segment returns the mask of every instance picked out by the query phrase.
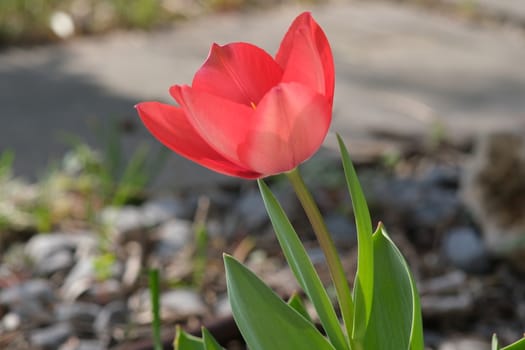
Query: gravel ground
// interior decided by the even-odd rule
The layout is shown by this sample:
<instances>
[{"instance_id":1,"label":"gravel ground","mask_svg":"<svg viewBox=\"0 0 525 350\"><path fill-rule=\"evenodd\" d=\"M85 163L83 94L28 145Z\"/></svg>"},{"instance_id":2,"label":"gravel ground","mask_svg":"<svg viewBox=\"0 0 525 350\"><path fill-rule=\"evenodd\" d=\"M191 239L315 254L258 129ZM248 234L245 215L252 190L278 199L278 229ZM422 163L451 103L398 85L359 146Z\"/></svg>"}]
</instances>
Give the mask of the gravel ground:
<instances>
[{"instance_id":1,"label":"gravel ground","mask_svg":"<svg viewBox=\"0 0 525 350\"><path fill-rule=\"evenodd\" d=\"M0 347L4 349L147 349L151 334L150 328L151 317L146 272L149 267L159 267L162 276L161 315L166 338L171 339L174 324L181 324L188 329L198 329L202 321L221 334L237 334L230 321L221 256L226 251L243 261L283 297L291 295L298 287L280 252L257 189L252 181L206 189L148 195L134 205L100 207L90 222L66 216L47 233L28 227L20 232L3 233L5 239L0 266ZM515 172L525 172L525 140L518 135L507 134L485 139L480 146L443 144L437 147L407 139L404 150L394 161L388 161L382 156L358 163L358 171L375 220L381 219L411 265L421 293L426 340L429 349L488 349L490 336L496 331L503 344L519 339L525 328L525 286L522 266L516 258L524 252L517 243L514 250L502 251L497 242L514 240L523 222L508 220L509 208L525 208L523 175L510 189L516 195L496 200L504 191L505 183L500 181L495 191L487 173L487 163L494 165L494 149L506 149L507 161L499 154L497 168L505 175L505 164L511 164ZM319 156L303 167L303 172L324 214L329 228L341 252L350 282L355 270L356 240L348 196L344 187L339 162L333 157ZM294 223L324 280L329 281L322 257L295 197L284 179L274 178L268 181ZM206 227L205 244L199 244L195 231L198 225ZM239 339L222 339L229 349L239 349ZM483 196L490 196L497 205L488 203L486 208L479 204ZM495 238L490 225L499 227L500 240Z\"/></svg>"}]
</instances>

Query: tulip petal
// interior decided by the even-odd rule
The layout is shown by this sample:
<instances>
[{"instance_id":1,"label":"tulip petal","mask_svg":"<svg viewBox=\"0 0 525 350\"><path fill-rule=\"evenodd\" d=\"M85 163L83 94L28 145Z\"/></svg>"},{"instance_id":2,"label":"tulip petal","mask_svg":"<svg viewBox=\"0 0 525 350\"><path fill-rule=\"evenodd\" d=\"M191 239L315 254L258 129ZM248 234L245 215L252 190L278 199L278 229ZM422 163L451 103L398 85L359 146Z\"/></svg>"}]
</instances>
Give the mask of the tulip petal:
<instances>
[{"instance_id":1,"label":"tulip petal","mask_svg":"<svg viewBox=\"0 0 525 350\"><path fill-rule=\"evenodd\" d=\"M282 69L269 54L260 48L248 43L232 43L222 46L213 43L207 60L194 76L192 86L195 90L199 90L243 104L250 106L252 103L257 104L264 95L269 90L279 82L282 76Z\"/></svg>"},{"instance_id":2,"label":"tulip petal","mask_svg":"<svg viewBox=\"0 0 525 350\"><path fill-rule=\"evenodd\" d=\"M254 171L269 175L291 170L314 154L322 144L331 122L331 107L326 97L301 84L295 83L282 83L277 86L266 95L256 109L255 118L250 132L247 136L245 144L239 145L240 159L243 164Z\"/></svg>"},{"instance_id":3,"label":"tulip petal","mask_svg":"<svg viewBox=\"0 0 525 350\"><path fill-rule=\"evenodd\" d=\"M149 131L163 144L175 152L203 166L222 174L244 178L253 179L261 177L261 174L252 171L244 168L226 159L215 150L207 143L203 139L189 122L181 108L157 102L144 102L138 104L136 108L143 122Z\"/></svg>"},{"instance_id":4,"label":"tulip petal","mask_svg":"<svg viewBox=\"0 0 525 350\"><path fill-rule=\"evenodd\" d=\"M284 83L276 86L263 98L255 110L249 107L185 86L174 86L170 91L179 104L183 107L188 116L189 121L208 144L233 163L266 176L290 170L311 156L321 146L331 121L331 108L326 98L307 87L297 83Z\"/></svg>"},{"instance_id":5,"label":"tulip petal","mask_svg":"<svg viewBox=\"0 0 525 350\"><path fill-rule=\"evenodd\" d=\"M253 116L255 112L253 108L198 90L188 86L174 86L169 90L172 95L182 107L186 113L189 121L206 142L218 152L233 163L239 164L243 164L240 160L238 152L239 145L246 143L246 138L251 127L253 127Z\"/></svg>"},{"instance_id":6,"label":"tulip petal","mask_svg":"<svg viewBox=\"0 0 525 350\"><path fill-rule=\"evenodd\" d=\"M334 75L335 73L333 58L330 46L325 34L321 28L313 18L309 12L305 12L297 17L291 25L282 41L276 56L276 61L284 70L282 82L300 82L310 87L321 94L325 95L331 105L333 100L335 79Z\"/></svg>"}]
</instances>

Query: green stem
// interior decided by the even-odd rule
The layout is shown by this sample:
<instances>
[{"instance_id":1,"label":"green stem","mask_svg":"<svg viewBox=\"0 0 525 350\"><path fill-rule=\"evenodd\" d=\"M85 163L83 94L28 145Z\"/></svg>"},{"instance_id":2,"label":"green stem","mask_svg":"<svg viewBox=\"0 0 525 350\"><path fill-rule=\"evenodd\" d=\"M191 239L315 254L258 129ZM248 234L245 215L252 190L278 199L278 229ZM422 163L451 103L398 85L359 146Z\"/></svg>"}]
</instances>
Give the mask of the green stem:
<instances>
[{"instance_id":1,"label":"green stem","mask_svg":"<svg viewBox=\"0 0 525 350\"><path fill-rule=\"evenodd\" d=\"M311 194L307 188L297 168L287 173L286 173L295 191L297 196L303 207L311 224L318 241L326 259L327 263L336 291L341 313L349 339L351 339L353 324L353 318L354 308L352 296L340 258L331 236L328 231L323 218Z\"/></svg>"}]
</instances>

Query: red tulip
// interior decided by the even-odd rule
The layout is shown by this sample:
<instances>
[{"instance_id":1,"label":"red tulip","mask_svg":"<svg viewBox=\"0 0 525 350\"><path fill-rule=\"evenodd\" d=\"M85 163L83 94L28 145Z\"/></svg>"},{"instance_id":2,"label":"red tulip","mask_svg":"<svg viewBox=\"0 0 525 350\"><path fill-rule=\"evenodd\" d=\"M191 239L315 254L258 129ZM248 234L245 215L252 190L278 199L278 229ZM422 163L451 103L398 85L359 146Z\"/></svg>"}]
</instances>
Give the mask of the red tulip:
<instances>
[{"instance_id":1,"label":"red tulip","mask_svg":"<svg viewBox=\"0 0 525 350\"><path fill-rule=\"evenodd\" d=\"M260 48L248 43L232 43L222 46L213 43L207 60L195 75L191 86L177 85L171 87L170 93L177 102L179 107L157 102L140 102L136 107L144 124L155 137L167 147L185 157L222 174L253 179L267 176L291 170L314 154L322 143L330 126L334 89L334 69L332 53L325 34L309 13L303 13L295 19L282 41L275 58Z\"/></svg>"}]
</instances>

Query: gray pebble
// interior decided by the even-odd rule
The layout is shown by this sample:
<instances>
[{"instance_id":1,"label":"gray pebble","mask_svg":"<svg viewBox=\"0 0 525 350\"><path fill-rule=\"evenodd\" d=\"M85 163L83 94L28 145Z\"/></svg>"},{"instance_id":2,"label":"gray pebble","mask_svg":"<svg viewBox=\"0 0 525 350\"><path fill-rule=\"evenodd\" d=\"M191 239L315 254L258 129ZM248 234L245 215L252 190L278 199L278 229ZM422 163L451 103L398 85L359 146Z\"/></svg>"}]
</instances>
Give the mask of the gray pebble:
<instances>
[{"instance_id":1,"label":"gray pebble","mask_svg":"<svg viewBox=\"0 0 525 350\"><path fill-rule=\"evenodd\" d=\"M122 207L108 207L103 209L100 215L103 222L113 225L117 230L122 231L134 230L143 226L142 217L142 213L139 207L133 206L126 206Z\"/></svg>"},{"instance_id":2,"label":"gray pebble","mask_svg":"<svg viewBox=\"0 0 525 350\"><path fill-rule=\"evenodd\" d=\"M95 279L94 260L91 256L90 258L85 258L78 261L73 268L69 273L65 279L62 286L61 292L65 300L74 300L88 289L91 285Z\"/></svg>"},{"instance_id":3,"label":"gray pebble","mask_svg":"<svg viewBox=\"0 0 525 350\"><path fill-rule=\"evenodd\" d=\"M424 229L429 228L434 229L452 221L459 211L460 205L459 197L455 191L436 187L425 187L420 189L421 193L418 200L411 203L411 211L412 215L410 215L413 219L415 224Z\"/></svg>"},{"instance_id":4,"label":"gray pebble","mask_svg":"<svg viewBox=\"0 0 525 350\"><path fill-rule=\"evenodd\" d=\"M307 249L307 253L311 261L314 265L318 265L326 263L325 255L324 254L321 248L317 247L312 247L314 248L309 248Z\"/></svg>"},{"instance_id":5,"label":"gray pebble","mask_svg":"<svg viewBox=\"0 0 525 350\"><path fill-rule=\"evenodd\" d=\"M33 236L28 242L25 247L26 253L35 263L35 265L41 264L44 259L59 252L64 251L75 252L80 246L84 250L89 248L93 249L97 245L95 234L90 232L83 232L79 233L43 233Z\"/></svg>"},{"instance_id":6,"label":"gray pebble","mask_svg":"<svg viewBox=\"0 0 525 350\"><path fill-rule=\"evenodd\" d=\"M482 240L475 230L469 227L458 227L446 232L443 242L443 251L445 256L451 264L467 272L485 272L490 266L488 255Z\"/></svg>"},{"instance_id":7,"label":"gray pebble","mask_svg":"<svg viewBox=\"0 0 525 350\"><path fill-rule=\"evenodd\" d=\"M39 234L32 237L28 242L25 247L26 253L37 265L44 259L60 251L67 250L73 251L74 247L69 239L68 235L60 233L47 233L45 234Z\"/></svg>"},{"instance_id":8,"label":"gray pebble","mask_svg":"<svg viewBox=\"0 0 525 350\"><path fill-rule=\"evenodd\" d=\"M120 300L116 300L109 303L102 308L100 312L97 316L94 323L94 328L98 336L102 339L107 339L111 334L114 327L120 325L126 324L128 321L128 317L129 313L128 308L125 302Z\"/></svg>"},{"instance_id":9,"label":"gray pebble","mask_svg":"<svg viewBox=\"0 0 525 350\"><path fill-rule=\"evenodd\" d=\"M427 170L423 176L422 180L426 185L431 186L436 186L444 188L456 189L459 185L460 177L460 169L456 166L452 166L436 165Z\"/></svg>"},{"instance_id":10,"label":"gray pebble","mask_svg":"<svg viewBox=\"0 0 525 350\"><path fill-rule=\"evenodd\" d=\"M83 335L91 336L94 332L93 325L95 320L101 309L99 305L91 303L81 302L77 302L73 303L65 303L57 305L55 311L56 319L60 322L67 322L74 328L76 335Z\"/></svg>"},{"instance_id":11,"label":"gray pebble","mask_svg":"<svg viewBox=\"0 0 525 350\"><path fill-rule=\"evenodd\" d=\"M242 193L233 211L233 215L238 219L240 226L241 226L250 232L255 232L269 222L269 218L260 193L258 189L254 189ZM297 206L297 201L294 194L290 188L272 188L271 190L279 202L288 217L292 220L296 212Z\"/></svg>"},{"instance_id":12,"label":"gray pebble","mask_svg":"<svg viewBox=\"0 0 525 350\"><path fill-rule=\"evenodd\" d=\"M463 339L450 339L444 342L439 346L438 350L489 350L490 346L488 342L472 338L465 338Z\"/></svg>"},{"instance_id":13,"label":"gray pebble","mask_svg":"<svg viewBox=\"0 0 525 350\"><path fill-rule=\"evenodd\" d=\"M56 299L51 284L45 280L39 279L33 279L17 285L6 288L0 291L0 305L4 306L19 319L21 324L26 327L33 326L38 326L46 324L52 321L52 315L50 310ZM10 321L8 319L3 321Z\"/></svg>"},{"instance_id":14,"label":"gray pebble","mask_svg":"<svg viewBox=\"0 0 525 350\"><path fill-rule=\"evenodd\" d=\"M174 218L179 218L191 216L194 209L187 203L177 198L171 197L163 197L159 198L155 198L145 203L142 207L143 223L148 226L155 226Z\"/></svg>"},{"instance_id":15,"label":"gray pebble","mask_svg":"<svg viewBox=\"0 0 525 350\"><path fill-rule=\"evenodd\" d=\"M355 224L346 216L336 213L325 215L325 222L329 232L334 240L339 243L347 245L354 245L357 240Z\"/></svg>"},{"instance_id":16,"label":"gray pebble","mask_svg":"<svg viewBox=\"0 0 525 350\"><path fill-rule=\"evenodd\" d=\"M218 297L218 299L215 304L214 308L215 312L215 316L219 318L224 317L230 316L232 313L231 305L229 301L227 293L223 295Z\"/></svg>"},{"instance_id":17,"label":"gray pebble","mask_svg":"<svg viewBox=\"0 0 525 350\"><path fill-rule=\"evenodd\" d=\"M34 267L34 273L38 276L47 277L59 272L63 272L69 270L74 264L75 260L72 252L68 250L62 250L53 254L42 259L40 263Z\"/></svg>"},{"instance_id":18,"label":"gray pebble","mask_svg":"<svg viewBox=\"0 0 525 350\"><path fill-rule=\"evenodd\" d=\"M13 313L17 314L21 321L21 324L25 327L30 327L28 326L36 327L49 324L53 322L52 305L42 303L37 300L26 299L22 302L10 305L10 309Z\"/></svg>"},{"instance_id":19,"label":"gray pebble","mask_svg":"<svg viewBox=\"0 0 525 350\"><path fill-rule=\"evenodd\" d=\"M454 270L454 271L447 273L443 275L430 278L424 280L419 283L418 287L420 294L442 294L455 292L466 286L467 280L467 275L463 272L459 270Z\"/></svg>"},{"instance_id":20,"label":"gray pebble","mask_svg":"<svg viewBox=\"0 0 525 350\"><path fill-rule=\"evenodd\" d=\"M125 291L120 281L114 278L110 278L93 284L87 289L86 295L89 301L90 300L100 304L105 304L113 300L122 296Z\"/></svg>"},{"instance_id":21,"label":"gray pebble","mask_svg":"<svg viewBox=\"0 0 525 350\"><path fill-rule=\"evenodd\" d=\"M133 206L125 206L123 207L107 207L102 210L100 214L100 220L105 226L112 228L109 232L113 235L113 239L117 242L122 243L132 240L140 239L143 235L138 233L147 226L144 220L143 210L139 207Z\"/></svg>"},{"instance_id":22,"label":"gray pebble","mask_svg":"<svg viewBox=\"0 0 525 350\"><path fill-rule=\"evenodd\" d=\"M455 295L425 295L421 296L421 305L423 313L431 317L439 317L465 315L468 314L474 306L474 300L472 295L467 292Z\"/></svg>"},{"instance_id":23,"label":"gray pebble","mask_svg":"<svg viewBox=\"0 0 525 350\"><path fill-rule=\"evenodd\" d=\"M197 292L189 289L178 289L165 292L161 295L160 302L162 315L164 319L177 319L195 315L203 315L207 310L206 306Z\"/></svg>"},{"instance_id":24,"label":"gray pebble","mask_svg":"<svg viewBox=\"0 0 525 350\"><path fill-rule=\"evenodd\" d=\"M110 295L118 295L121 288L121 283L114 279L122 274L123 266L118 260L112 265L108 267L110 275L101 281L97 281L98 279L95 264L95 257L87 257L78 261L65 279L61 289L62 296L65 300L72 301L77 299L82 295L89 295L92 299L96 299L100 296L106 299Z\"/></svg>"},{"instance_id":25,"label":"gray pebble","mask_svg":"<svg viewBox=\"0 0 525 350\"><path fill-rule=\"evenodd\" d=\"M194 235L193 230L192 223L188 221L175 219L166 222L160 226L157 232L157 236L158 240L155 246L155 254L160 258L172 259L174 253L182 248L192 240Z\"/></svg>"},{"instance_id":26,"label":"gray pebble","mask_svg":"<svg viewBox=\"0 0 525 350\"><path fill-rule=\"evenodd\" d=\"M1 321L1 326L0 330L13 331L17 329L18 329L21 324L22 320L20 316L16 313L13 312L5 314Z\"/></svg>"},{"instance_id":27,"label":"gray pebble","mask_svg":"<svg viewBox=\"0 0 525 350\"><path fill-rule=\"evenodd\" d=\"M33 330L30 334L30 342L34 347L39 348L46 350L55 350L59 348L61 344L65 342L73 333L72 327L67 323L57 323L57 324L44 328L37 329Z\"/></svg>"},{"instance_id":28,"label":"gray pebble","mask_svg":"<svg viewBox=\"0 0 525 350\"><path fill-rule=\"evenodd\" d=\"M261 227L268 222L268 216L262 199L258 190L250 190L241 195L234 210L234 215L236 215L241 224L248 230L255 230Z\"/></svg>"},{"instance_id":29,"label":"gray pebble","mask_svg":"<svg viewBox=\"0 0 525 350\"><path fill-rule=\"evenodd\" d=\"M0 291L0 304L9 307L15 304L19 304L24 303L29 300L43 304L49 304L53 302L55 298L53 289L51 285L47 280L39 279L32 279L21 284L6 288Z\"/></svg>"},{"instance_id":30,"label":"gray pebble","mask_svg":"<svg viewBox=\"0 0 525 350\"><path fill-rule=\"evenodd\" d=\"M76 346L70 350L107 350L107 346L102 342L98 340L80 340ZM70 349L59 349L62 350L68 350Z\"/></svg>"}]
</instances>

